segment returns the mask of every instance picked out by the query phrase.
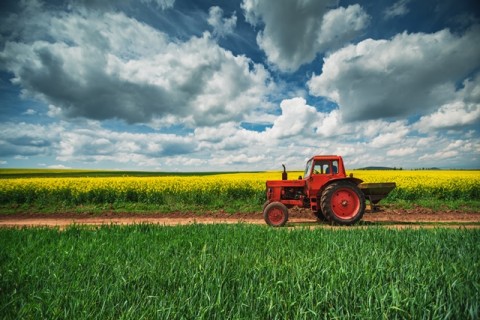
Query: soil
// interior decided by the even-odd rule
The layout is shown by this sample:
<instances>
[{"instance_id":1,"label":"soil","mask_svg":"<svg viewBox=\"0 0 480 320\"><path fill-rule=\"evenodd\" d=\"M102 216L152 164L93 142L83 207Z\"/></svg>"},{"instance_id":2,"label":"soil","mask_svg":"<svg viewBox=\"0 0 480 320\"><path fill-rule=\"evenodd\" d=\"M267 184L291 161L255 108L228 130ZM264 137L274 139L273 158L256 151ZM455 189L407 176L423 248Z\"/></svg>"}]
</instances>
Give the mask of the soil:
<instances>
[{"instance_id":1,"label":"soil","mask_svg":"<svg viewBox=\"0 0 480 320\"><path fill-rule=\"evenodd\" d=\"M172 213L147 213L149 214L106 212L99 214L77 213L56 213L52 214L36 213L31 213L0 215L0 227L38 227L43 226L64 228L71 225L85 225L96 226L113 224L118 225L149 223L168 226L191 224L231 224L242 223L266 225L261 212L231 214L220 211L199 214L195 213L176 212ZM447 210L439 211L425 208L405 209L398 209L384 208L374 212L367 210L361 221L355 227L364 227L379 226L393 228L428 228L437 227L460 228L480 228L480 212L469 212L458 210ZM291 227L299 226L304 227L318 227L333 228L327 222L317 222L312 213L307 210L294 208L289 211L289 220L286 226Z\"/></svg>"}]
</instances>

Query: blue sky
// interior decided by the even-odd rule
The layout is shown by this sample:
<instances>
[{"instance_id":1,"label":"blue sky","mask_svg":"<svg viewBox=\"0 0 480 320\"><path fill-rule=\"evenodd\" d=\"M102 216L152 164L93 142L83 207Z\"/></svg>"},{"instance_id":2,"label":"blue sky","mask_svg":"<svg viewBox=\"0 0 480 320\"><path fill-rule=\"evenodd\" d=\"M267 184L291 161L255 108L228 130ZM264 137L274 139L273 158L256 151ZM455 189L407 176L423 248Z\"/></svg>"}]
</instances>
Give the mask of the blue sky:
<instances>
[{"instance_id":1,"label":"blue sky","mask_svg":"<svg viewBox=\"0 0 480 320\"><path fill-rule=\"evenodd\" d=\"M348 168L371 166L466 168L480 168L480 10L476 0L415 1L240 0L234 1L149 0L59 1L1 1L0 10L0 167L120 169L174 171L227 171L279 169L282 162L292 169L302 168L306 159L315 154L338 154L344 156Z\"/></svg>"}]
</instances>

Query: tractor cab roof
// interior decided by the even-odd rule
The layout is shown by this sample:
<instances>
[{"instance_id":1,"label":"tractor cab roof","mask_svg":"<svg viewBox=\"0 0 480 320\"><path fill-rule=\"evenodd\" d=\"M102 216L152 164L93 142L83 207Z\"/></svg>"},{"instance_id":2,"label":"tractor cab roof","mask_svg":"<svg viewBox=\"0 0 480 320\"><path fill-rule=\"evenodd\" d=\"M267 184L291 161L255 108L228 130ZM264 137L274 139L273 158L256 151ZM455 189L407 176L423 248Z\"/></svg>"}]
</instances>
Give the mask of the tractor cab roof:
<instances>
[{"instance_id":1,"label":"tractor cab roof","mask_svg":"<svg viewBox=\"0 0 480 320\"><path fill-rule=\"evenodd\" d=\"M341 159L341 156L335 155L316 155L309 159L310 161L311 159L318 160L328 160L337 159Z\"/></svg>"}]
</instances>

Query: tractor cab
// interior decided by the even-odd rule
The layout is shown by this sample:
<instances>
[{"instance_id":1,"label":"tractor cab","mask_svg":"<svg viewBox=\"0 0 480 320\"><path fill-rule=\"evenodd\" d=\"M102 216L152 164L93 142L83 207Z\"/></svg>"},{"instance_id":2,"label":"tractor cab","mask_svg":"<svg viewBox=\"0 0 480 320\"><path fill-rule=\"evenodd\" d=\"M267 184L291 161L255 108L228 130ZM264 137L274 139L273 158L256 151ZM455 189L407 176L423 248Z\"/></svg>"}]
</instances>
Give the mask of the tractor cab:
<instances>
[{"instance_id":1,"label":"tractor cab","mask_svg":"<svg viewBox=\"0 0 480 320\"><path fill-rule=\"evenodd\" d=\"M306 179L314 175L335 175L342 174L345 178L345 172L344 170L342 158L338 156L314 156L307 162L306 167L304 174L304 178ZM338 169L341 168L341 171Z\"/></svg>"},{"instance_id":2,"label":"tractor cab","mask_svg":"<svg viewBox=\"0 0 480 320\"><path fill-rule=\"evenodd\" d=\"M342 157L334 155L329 155L323 156L315 156L308 160L304 174L305 186L306 184L305 193L309 198L316 197L323 188L330 182L334 180L345 179L351 179L346 176ZM357 184L362 182L360 181L356 181Z\"/></svg>"}]
</instances>

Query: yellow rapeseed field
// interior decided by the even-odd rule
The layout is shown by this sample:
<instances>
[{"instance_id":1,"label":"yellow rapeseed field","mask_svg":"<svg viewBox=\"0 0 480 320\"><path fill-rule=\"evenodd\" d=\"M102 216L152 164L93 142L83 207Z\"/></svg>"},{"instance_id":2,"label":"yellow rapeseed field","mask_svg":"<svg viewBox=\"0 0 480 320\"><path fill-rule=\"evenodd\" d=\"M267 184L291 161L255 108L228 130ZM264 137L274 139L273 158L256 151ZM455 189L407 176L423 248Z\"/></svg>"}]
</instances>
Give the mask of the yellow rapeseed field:
<instances>
[{"instance_id":1,"label":"yellow rapeseed field","mask_svg":"<svg viewBox=\"0 0 480 320\"><path fill-rule=\"evenodd\" d=\"M397 187L392 196L401 199L408 200L412 200L424 198L434 198L442 200L480 200L480 171L442 170L412 171L408 170L355 170L350 173L366 182L395 182Z\"/></svg>"},{"instance_id":2,"label":"yellow rapeseed field","mask_svg":"<svg viewBox=\"0 0 480 320\"><path fill-rule=\"evenodd\" d=\"M47 178L27 178L3 179L0 188L0 204L17 203L38 203L42 204L57 203L74 204L97 203L134 202L154 204L182 203L207 205L216 203L220 205L229 201L241 200L250 201L261 204L264 198L266 180L280 179L281 172L262 172L258 173L234 173L207 175L144 177L69 177ZM413 200L425 198L431 198L441 200L480 200L480 171L410 171L406 170L388 171L370 171L354 170L349 172L366 182L395 182L398 186L389 196L388 200ZM290 179L294 179L303 173L300 172L289 172Z\"/></svg>"}]
</instances>

